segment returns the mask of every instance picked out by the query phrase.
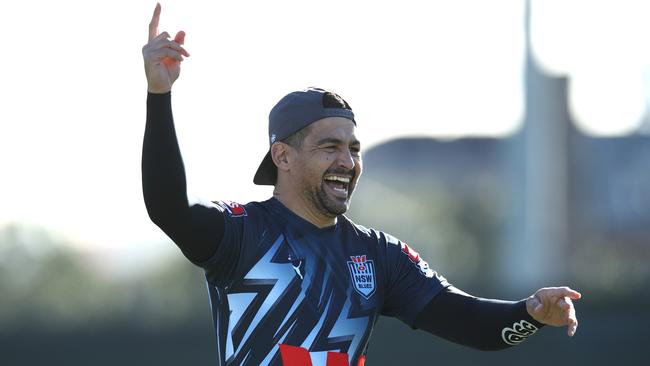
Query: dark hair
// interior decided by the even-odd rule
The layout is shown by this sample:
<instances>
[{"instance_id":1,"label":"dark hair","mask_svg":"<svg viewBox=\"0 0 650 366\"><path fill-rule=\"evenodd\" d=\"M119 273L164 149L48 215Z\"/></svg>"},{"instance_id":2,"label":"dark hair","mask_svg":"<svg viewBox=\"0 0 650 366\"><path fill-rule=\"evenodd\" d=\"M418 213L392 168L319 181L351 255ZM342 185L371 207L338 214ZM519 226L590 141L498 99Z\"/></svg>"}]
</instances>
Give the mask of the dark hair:
<instances>
[{"instance_id":1,"label":"dark hair","mask_svg":"<svg viewBox=\"0 0 650 366\"><path fill-rule=\"evenodd\" d=\"M284 139L281 141L291 146L296 149L300 149L302 146L304 140L308 134L312 125L310 124L301 129Z\"/></svg>"}]
</instances>

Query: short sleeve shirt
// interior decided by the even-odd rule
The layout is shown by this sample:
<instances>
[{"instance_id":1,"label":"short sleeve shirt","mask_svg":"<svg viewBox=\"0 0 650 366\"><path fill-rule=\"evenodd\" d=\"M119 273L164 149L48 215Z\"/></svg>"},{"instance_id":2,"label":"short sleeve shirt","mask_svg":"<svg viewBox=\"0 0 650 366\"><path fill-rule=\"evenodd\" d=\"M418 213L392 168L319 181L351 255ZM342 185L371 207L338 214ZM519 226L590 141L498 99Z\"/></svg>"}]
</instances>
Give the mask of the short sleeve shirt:
<instances>
[{"instance_id":1,"label":"short sleeve shirt","mask_svg":"<svg viewBox=\"0 0 650 366\"><path fill-rule=\"evenodd\" d=\"M282 347L307 353L313 365L329 365L329 360L345 358L350 366L363 364L370 334L380 314L396 317L411 326L422 309L436 294L448 285L445 279L430 269L427 263L409 246L389 234L357 225L342 214L333 227L319 228L296 215L276 199L240 205L232 202L215 202L224 213L225 221L224 235L214 256L200 265L205 269L215 325L219 365L283 365L288 355L280 351Z\"/></svg>"}]
</instances>

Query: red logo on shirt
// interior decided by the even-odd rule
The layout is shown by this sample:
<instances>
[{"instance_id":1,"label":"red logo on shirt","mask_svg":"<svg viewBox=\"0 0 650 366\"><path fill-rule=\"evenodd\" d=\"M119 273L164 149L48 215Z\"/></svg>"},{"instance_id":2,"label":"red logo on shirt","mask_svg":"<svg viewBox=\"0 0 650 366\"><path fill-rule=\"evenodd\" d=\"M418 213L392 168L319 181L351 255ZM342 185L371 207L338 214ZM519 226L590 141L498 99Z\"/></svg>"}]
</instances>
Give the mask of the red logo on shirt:
<instances>
[{"instance_id":1,"label":"red logo on shirt","mask_svg":"<svg viewBox=\"0 0 650 366\"><path fill-rule=\"evenodd\" d=\"M214 201L214 203L218 205L230 214L230 216L235 217L247 216L247 213L244 207L238 203L231 201Z\"/></svg>"},{"instance_id":2,"label":"red logo on shirt","mask_svg":"<svg viewBox=\"0 0 650 366\"><path fill-rule=\"evenodd\" d=\"M311 358L308 350L304 348L282 344L279 345L282 361L282 366L312 366ZM328 352L327 355L326 366L349 366L348 357L348 353ZM356 366L365 366L365 356L360 356Z\"/></svg>"},{"instance_id":3,"label":"red logo on shirt","mask_svg":"<svg viewBox=\"0 0 650 366\"><path fill-rule=\"evenodd\" d=\"M414 250L406 244L405 243L401 243L402 247L402 252L406 254L413 263L417 264L421 259L419 253Z\"/></svg>"},{"instance_id":4,"label":"red logo on shirt","mask_svg":"<svg viewBox=\"0 0 650 366\"><path fill-rule=\"evenodd\" d=\"M401 249L403 253L407 255L410 261L416 265L416 266L423 275L428 278L432 278L434 276L434 272L430 268L428 263L420 257L419 253L414 250L405 243L401 243Z\"/></svg>"}]
</instances>

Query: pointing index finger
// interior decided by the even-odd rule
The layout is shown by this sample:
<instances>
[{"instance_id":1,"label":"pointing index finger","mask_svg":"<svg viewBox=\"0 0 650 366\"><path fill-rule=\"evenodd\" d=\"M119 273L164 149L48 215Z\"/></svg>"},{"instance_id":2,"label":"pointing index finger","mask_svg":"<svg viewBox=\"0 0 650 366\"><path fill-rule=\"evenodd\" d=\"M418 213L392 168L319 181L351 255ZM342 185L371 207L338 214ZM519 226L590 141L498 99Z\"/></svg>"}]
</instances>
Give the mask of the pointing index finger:
<instances>
[{"instance_id":1,"label":"pointing index finger","mask_svg":"<svg viewBox=\"0 0 650 366\"><path fill-rule=\"evenodd\" d=\"M567 297L576 300L581 298L581 294L578 292L568 287L565 286L561 287L556 287L546 288L546 295L550 297L555 298Z\"/></svg>"},{"instance_id":2,"label":"pointing index finger","mask_svg":"<svg viewBox=\"0 0 650 366\"><path fill-rule=\"evenodd\" d=\"M577 300L581 298L582 297L581 293L572 289L568 287L565 287L563 288L564 292L564 296L565 296L571 299Z\"/></svg>"},{"instance_id":3,"label":"pointing index finger","mask_svg":"<svg viewBox=\"0 0 650 366\"><path fill-rule=\"evenodd\" d=\"M149 26L149 33L148 40L150 41L158 35L158 28L160 15L161 11L161 7L160 3L157 3L151 20Z\"/></svg>"}]
</instances>

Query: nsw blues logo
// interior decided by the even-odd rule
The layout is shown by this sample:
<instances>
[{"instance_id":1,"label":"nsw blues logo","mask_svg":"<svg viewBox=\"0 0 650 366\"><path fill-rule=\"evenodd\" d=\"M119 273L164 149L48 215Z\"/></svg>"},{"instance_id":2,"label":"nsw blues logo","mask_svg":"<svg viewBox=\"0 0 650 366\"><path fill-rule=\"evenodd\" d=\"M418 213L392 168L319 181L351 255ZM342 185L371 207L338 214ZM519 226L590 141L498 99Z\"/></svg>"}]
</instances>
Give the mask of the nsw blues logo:
<instances>
[{"instance_id":1,"label":"nsw blues logo","mask_svg":"<svg viewBox=\"0 0 650 366\"><path fill-rule=\"evenodd\" d=\"M352 260L347 262L354 288L360 295L366 299L369 299L375 291L375 283L376 283L374 271L374 264L372 260L368 260L364 254L360 256L350 256Z\"/></svg>"}]
</instances>

